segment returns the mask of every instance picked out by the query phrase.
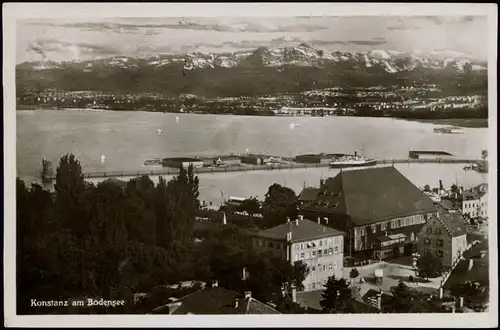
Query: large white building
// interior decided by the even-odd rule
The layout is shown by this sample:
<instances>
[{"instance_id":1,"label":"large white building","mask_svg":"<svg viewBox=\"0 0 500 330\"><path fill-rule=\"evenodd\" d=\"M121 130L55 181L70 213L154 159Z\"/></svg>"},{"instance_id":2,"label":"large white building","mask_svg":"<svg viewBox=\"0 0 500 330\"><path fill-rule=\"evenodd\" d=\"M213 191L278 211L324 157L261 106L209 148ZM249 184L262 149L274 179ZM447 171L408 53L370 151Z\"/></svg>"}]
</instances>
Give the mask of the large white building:
<instances>
[{"instance_id":1,"label":"large white building","mask_svg":"<svg viewBox=\"0 0 500 330\"><path fill-rule=\"evenodd\" d=\"M316 222L304 219L301 215L296 220L265 230L261 231L254 235L253 242L253 248L285 259L293 264L298 261L302 261L307 265L309 272L303 283L304 287L304 291L308 291L322 289L330 276L334 275L337 279L342 277L343 273L344 240L343 239L344 233L327 226L322 225L319 220Z\"/></svg>"}]
</instances>

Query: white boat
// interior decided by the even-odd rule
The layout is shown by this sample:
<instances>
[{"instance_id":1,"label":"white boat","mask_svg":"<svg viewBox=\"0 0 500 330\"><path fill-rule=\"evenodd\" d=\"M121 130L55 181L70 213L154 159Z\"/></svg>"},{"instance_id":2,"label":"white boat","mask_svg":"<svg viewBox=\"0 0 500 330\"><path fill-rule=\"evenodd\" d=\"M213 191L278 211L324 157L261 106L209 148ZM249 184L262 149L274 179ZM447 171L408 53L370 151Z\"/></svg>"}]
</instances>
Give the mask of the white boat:
<instances>
[{"instance_id":1,"label":"white boat","mask_svg":"<svg viewBox=\"0 0 500 330\"><path fill-rule=\"evenodd\" d=\"M363 156L357 155L356 151L353 155L347 155L333 159L330 163L330 167L333 168L339 168L356 167L373 166L377 164L377 160L376 159L366 158Z\"/></svg>"},{"instance_id":2,"label":"white boat","mask_svg":"<svg viewBox=\"0 0 500 330\"><path fill-rule=\"evenodd\" d=\"M434 133L438 133L453 134L463 134L464 132L465 131L461 128L457 127L441 127L437 128L434 128Z\"/></svg>"}]
</instances>

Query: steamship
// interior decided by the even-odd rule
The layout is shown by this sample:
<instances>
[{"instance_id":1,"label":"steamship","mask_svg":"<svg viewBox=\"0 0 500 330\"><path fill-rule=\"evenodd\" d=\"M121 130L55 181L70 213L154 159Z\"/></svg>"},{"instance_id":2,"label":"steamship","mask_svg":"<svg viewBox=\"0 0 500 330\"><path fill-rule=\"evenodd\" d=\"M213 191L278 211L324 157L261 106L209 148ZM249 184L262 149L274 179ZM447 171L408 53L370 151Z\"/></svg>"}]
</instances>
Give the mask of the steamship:
<instances>
[{"instance_id":1,"label":"steamship","mask_svg":"<svg viewBox=\"0 0 500 330\"><path fill-rule=\"evenodd\" d=\"M341 157L334 158L330 163L330 168L339 168L358 167L373 166L377 164L377 160L375 159L369 158L359 155L355 151L354 155L345 155Z\"/></svg>"}]
</instances>

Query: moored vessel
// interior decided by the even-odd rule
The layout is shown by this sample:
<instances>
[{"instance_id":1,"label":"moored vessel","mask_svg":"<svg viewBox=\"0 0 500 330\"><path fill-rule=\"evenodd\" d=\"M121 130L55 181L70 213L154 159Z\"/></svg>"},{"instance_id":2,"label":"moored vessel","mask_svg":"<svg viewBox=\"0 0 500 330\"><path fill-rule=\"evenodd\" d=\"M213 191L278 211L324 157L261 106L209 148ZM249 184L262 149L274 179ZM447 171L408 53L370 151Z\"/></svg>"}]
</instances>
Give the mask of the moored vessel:
<instances>
[{"instance_id":1,"label":"moored vessel","mask_svg":"<svg viewBox=\"0 0 500 330\"><path fill-rule=\"evenodd\" d=\"M434 128L434 133L438 133L453 134L463 134L464 132L465 131L461 128L457 127L441 127L437 128Z\"/></svg>"},{"instance_id":2,"label":"moored vessel","mask_svg":"<svg viewBox=\"0 0 500 330\"><path fill-rule=\"evenodd\" d=\"M354 155L345 155L341 157L334 158L330 163L330 168L339 168L356 167L373 166L377 164L377 160L375 159L369 158L359 155L355 151Z\"/></svg>"}]
</instances>

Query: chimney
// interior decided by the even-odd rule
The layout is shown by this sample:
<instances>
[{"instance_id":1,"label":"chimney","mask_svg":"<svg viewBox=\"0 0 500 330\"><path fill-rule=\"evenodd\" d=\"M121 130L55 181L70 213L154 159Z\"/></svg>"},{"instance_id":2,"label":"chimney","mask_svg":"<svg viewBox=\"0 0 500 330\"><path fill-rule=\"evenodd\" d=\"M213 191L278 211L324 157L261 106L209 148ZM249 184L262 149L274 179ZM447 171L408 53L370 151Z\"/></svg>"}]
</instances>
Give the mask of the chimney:
<instances>
[{"instance_id":1,"label":"chimney","mask_svg":"<svg viewBox=\"0 0 500 330\"><path fill-rule=\"evenodd\" d=\"M443 187L442 180L439 180L439 189L440 191L444 189Z\"/></svg>"},{"instance_id":2,"label":"chimney","mask_svg":"<svg viewBox=\"0 0 500 330\"><path fill-rule=\"evenodd\" d=\"M212 283L212 288L214 288L218 287L218 281L216 280L215 279Z\"/></svg>"},{"instance_id":3,"label":"chimney","mask_svg":"<svg viewBox=\"0 0 500 330\"><path fill-rule=\"evenodd\" d=\"M458 304L459 304L458 308L463 308L464 306L464 297L459 297L459 301Z\"/></svg>"},{"instance_id":4,"label":"chimney","mask_svg":"<svg viewBox=\"0 0 500 330\"><path fill-rule=\"evenodd\" d=\"M292 232L290 231L288 232L287 233L287 242L290 242L292 239Z\"/></svg>"},{"instance_id":5,"label":"chimney","mask_svg":"<svg viewBox=\"0 0 500 330\"><path fill-rule=\"evenodd\" d=\"M357 157L357 151L354 151L354 157Z\"/></svg>"},{"instance_id":6,"label":"chimney","mask_svg":"<svg viewBox=\"0 0 500 330\"><path fill-rule=\"evenodd\" d=\"M383 290L379 289L379 293L377 295L377 308L380 310L382 310L382 291Z\"/></svg>"},{"instance_id":7,"label":"chimney","mask_svg":"<svg viewBox=\"0 0 500 330\"><path fill-rule=\"evenodd\" d=\"M439 299L443 299L443 289L442 286L439 290Z\"/></svg>"},{"instance_id":8,"label":"chimney","mask_svg":"<svg viewBox=\"0 0 500 330\"><path fill-rule=\"evenodd\" d=\"M324 217L325 224L328 225L328 218L326 217Z\"/></svg>"},{"instance_id":9,"label":"chimney","mask_svg":"<svg viewBox=\"0 0 500 330\"><path fill-rule=\"evenodd\" d=\"M287 217L287 223L291 222L290 221L290 217Z\"/></svg>"},{"instance_id":10,"label":"chimney","mask_svg":"<svg viewBox=\"0 0 500 330\"><path fill-rule=\"evenodd\" d=\"M299 220L298 217L295 221L296 226L299 226Z\"/></svg>"},{"instance_id":11,"label":"chimney","mask_svg":"<svg viewBox=\"0 0 500 330\"><path fill-rule=\"evenodd\" d=\"M243 267L242 272L242 280L246 281L248 279L248 275L247 268L245 267Z\"/></svg>"},{"instance_id":12,"label":"chimney","mask_svg":"<svg viewBox=\"0 0 500 330\"><path fill-rule=\"evenodd\" d=\"M470 270L472 269L474 264L474 261L471 257L471 259L469 259L468 266L468 271L472 271Z\"/></svg>"},{"instance_id":13,"label":"chimney","mask_svg":"<svg viewBox=\"0 0 500 330\"><path fill-rule=\"evenodd\" d=\"M320 179L320 188L323 187L324 183L325 183L324 179Z\"/></svg>"},{"instance_id":14,"label":"chimney","mask_svg":"<svg viewBox=\"0 0 500 330\"><path fill-rule=\"evenodd\" d=\"M247 299L251 298L251 291L245 291L244 294L245 299Z\"/></svg>"},{"instance_id":15,"label":"chimney","mask_svg":"<svg viewBox=\"0 0 500 330\"><path fill-rule=\"evenodd\" d=\"M291 293L292 297L291 297L293 302L295 303L296 301L296 286L293 284L291 288Z\"/></svg>"},{"instance_id":16,"label":"chimney","mask_svg":"<svg viewBox=\"0 0 500 330\"><path fill-rule=\"evenodd\" d=\"M321 217L318 217L317 219L317 223L320 224L321 224Z\"/></svg>"},{"instance_id":17,"label":"chimney","mask_svg":"<svg viewBox=\"0 0 500 330\"><path fill-rule=\"evenodd\" d=\"M234 300L234 307L236 310L239 306L239 300L240 299L236 298Z\"/></svg>"},{"instance_id":18,"label":"chimney","mask_svg":"<svg viewBox=\"0 0 500 330\"><path fill-rule=\"evenodd\" d=\"M298 218L299 220L303 220L303 215L298 215Z\"/></svg>"}]
</instances>

